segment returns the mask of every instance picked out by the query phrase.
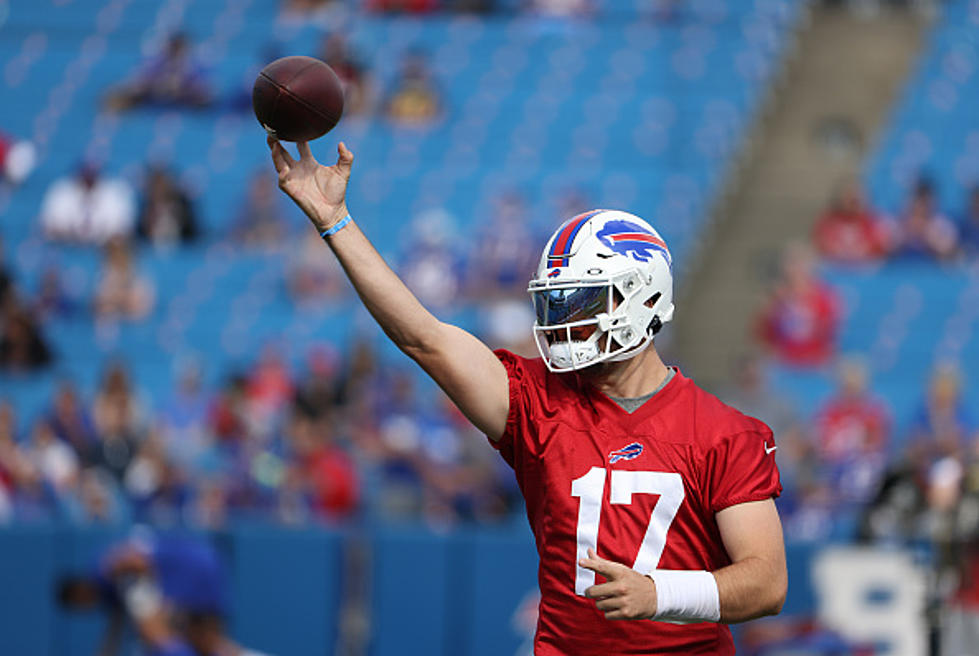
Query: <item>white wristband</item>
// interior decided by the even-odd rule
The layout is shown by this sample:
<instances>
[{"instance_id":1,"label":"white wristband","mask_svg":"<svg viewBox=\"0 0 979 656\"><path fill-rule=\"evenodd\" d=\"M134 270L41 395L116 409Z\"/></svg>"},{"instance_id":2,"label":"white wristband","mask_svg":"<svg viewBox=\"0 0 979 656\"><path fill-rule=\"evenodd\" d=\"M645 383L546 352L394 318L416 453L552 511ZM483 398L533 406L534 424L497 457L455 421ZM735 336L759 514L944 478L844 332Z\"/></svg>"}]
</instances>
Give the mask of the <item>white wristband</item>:
<instances>
[{"instance_id":1,"label":"white wristband","mask_svg":"<svg viewBox=\"0 0 979 656\"><path fill-rule=\"evenodd\" d=\"M657 599L657 613L650 619L683 623L704 622L718 622L720 618L719 594L715 578L711 572L705 571L667 570L655 570L649 574L655 583Z\"/></svg>"}]
</instances>

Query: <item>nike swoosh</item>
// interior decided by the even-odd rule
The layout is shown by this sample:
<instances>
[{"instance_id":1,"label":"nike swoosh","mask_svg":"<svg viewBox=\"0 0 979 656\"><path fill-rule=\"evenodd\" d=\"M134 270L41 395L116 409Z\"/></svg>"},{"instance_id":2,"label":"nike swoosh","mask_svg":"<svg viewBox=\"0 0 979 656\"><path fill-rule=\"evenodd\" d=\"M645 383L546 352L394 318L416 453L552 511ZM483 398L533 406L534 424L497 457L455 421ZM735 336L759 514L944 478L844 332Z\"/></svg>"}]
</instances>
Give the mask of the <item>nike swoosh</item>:
<instances>
[{"instance_id":1,"label":"nike swoosh","mask_svg":"<svg viewBox=\"0 0 979 656\"><path fill-rule=\"evenodd\" d=\"M774 452L777 448L777 444L770 447L768 447L767 443L768 442L764 443L764 447L766 454L770 454Z\"/></svg>"}]
</instances>

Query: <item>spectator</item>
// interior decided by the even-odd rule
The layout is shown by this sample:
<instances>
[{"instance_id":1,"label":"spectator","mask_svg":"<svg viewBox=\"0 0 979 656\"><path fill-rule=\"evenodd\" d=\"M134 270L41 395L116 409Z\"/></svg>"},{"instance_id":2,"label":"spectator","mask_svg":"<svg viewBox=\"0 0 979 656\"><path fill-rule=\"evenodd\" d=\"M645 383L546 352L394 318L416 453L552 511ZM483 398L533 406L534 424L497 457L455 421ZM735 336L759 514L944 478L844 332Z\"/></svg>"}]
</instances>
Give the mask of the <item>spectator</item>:
<instances>
[{"instance_id":1,"label":"spectator","mask_svg":"<svg viewBox=\"0 0 979 656\"><path fill-rule=\"evenodd\" d=\"M328 36L323 42L320 58L334 70L340 79L343 86L344 96L344 116L355 116L368 113L373 100L372 95L373 90L370 75L366 66L352 53L345 37L342 33L337 32Z\"/></svg>"},{"instance_id":2,"label":"spectator","mask_svg":"<svg viewBox=\"0 0 979 656\"><path fill-rule=\"evenodd\" d=\"M281 27L300 29L313 25L323 29L335 28L344 24L348 19L348 3L341 0L283 0L280 5L280 10L277 20Z\"/></svg>"},{"instance_id":3,"label":"spectator","mask_svg":"<svg viewBox=\"0 0 979 656\"><path fill-rule=\"evenodd\" d=\"M423 14L434 12L439 6L438 0L368 0L367 6L369 10L377 12L396 13Z\"/></svg>"},{"instance_id":4,"label":"spectator","mask_svg":"<svg viewBox=\"0 0 979 656\"><path fill-rule=\"evenodd\" d=\"M7 307L8 302L16 302L16 297L13 273L8 266L6 262L4 244L2 236L0 234L0 311Z\"/></svg>"},{"instance_id":5,"label":"spectator","mask_svg":"<svg viewBox=\"0 0 979 656\"><path fill-rule=\"evenodd\" d=\"M217 397L216 401L209 410L208 423L210 432L222 443L235 443L244 439L247 435L249 422L248 418L246 390L248 384L247 379L239 374L235 374L228 379Z\"/></svg>"},{"instance_id":6,"label":"spectator","mask_svg":"<svg viewBox=\"0 0 979 656\"><path fill-rule=\"evenodd\" d=\"M782 263L782 276L763 308L758 321L758 331L762 341L780 361L790 365L803 367L818 366L826 363L835 350L836 335L840 312L838 299L834 290L818 278L814 271L814 260L811 251L802 245L796 244L785 250Z\"/></svg>"},{"instance_id":7,"label":"spectator","mask_svg":"<svg viewBox=\"0 0 979 656\"><path fill-rule=\"evenodd\" d=\"M304 381L296 389L294 401L294 408L298 415L313 420L319 419L331 412L337 404L339 393L339 384L336 378L336 372L337 366L335 353L325 348L320 347L312 349L308 357L308 371Z\"/></svg>"},{"instance_id":8,"label":"spectator","mask_svg":"<svg viewBox=\"0 0 979 656\"><path fill-rule=\"evenodd\" d=\"M52 361L53 356L40 328L31 313L14 302L8 302L7 307L2 309L0 328L0 369L12 372L24 372L36 370L46 366Z\"/></svg>"},{"instance_id":9,"label":"spectator","mask_svg":"<svg viewBox=\"0 0 979 656\"><path fill-rule=\"evenodd\" d=\"M405 258L400 267L400 274L405 283L423 304L430 307L445 307L452 302L461 291L463 264L459 255L459 249L454 243L454 218L442 209L434 209L420 214L411 222L404 249L411 256Z\"/></svg>"},{"instance_id":10,"label":"spectator","mask_svg":"<svg viewBox=\"0 0 979 656\"><path fill-rule=\"evenodd\" d=\"M967 405L961 397L961 376L958 369L954 365L946 363L937 366L931 379L927 393L913 417L911 428L911 441L913 450L921 452L925 463L932 463L944 457L950 456L960 458L972 453L976 438L975 432L976 426Z\"/></svg>"},{"instance_id":11,"label":"spectator","mask_svg":"<svg viewBox=\"0 0 979 656\"><path fill-rule=\"evenodd\" d=\"M184 360L178 364L176 388L168 399L163 403L159 417L164 435L168 456L179 464L190 467L209 446L210 438L207 427L210 398L202 383L202 373L199 363L194 360Z\"/></svg>"},{"instance_id":12,"label":"spectator","mask_svg":"<svg viewBox=\"0 0 979 656\"><path fill-rule=\"evenodd\" d=\"M297 256L292 260L291 269L288 274L288 288L295 303L302 305L312 306L339 295L344 278L336 258L324 257L322 240L315 231L304 231L304 237Z\"/></svg>"},{"instance_id":13,"label":"spectator","mask_svg":"<svg viewBox=\"0 0 979 656\"><path fill-rule=\"evenodd\" d=\"M847 359L840 364L839 390L818 412L816 418L817 443L821 459L828 469L827 474L836 498L842 501L865 503L877 488L886 463L890 423L889 414L883 403L867 392L867 374L865 364L855 359Z\"/></svg>"},{"instance_id":14,"label":"spectator","mask_svg":"<svg viewBox=\"0 0 979 656\"><path fill-rule=\"evenodd\" d=\"M64 283L60 270L54 266L47 266L42 273L37 294L32 304L36 315L43 321L49 318L67 317L72 315L78 310L79 304L74 296Z\"/></svg>"},{"instance_id":15,"label":"spectator","mask_svg":"<svg viewBox=\"0 0 979 656\"><path fill-rule=\"evenodd\" d=\"M41 223L44 234L50 239L72 243L102 245L114 237L128 237L133 229L135 210L132 188L121 179L107 178L102 176L97 166L91 163L82 163L74 176L60 179L53 183L44 196L41 212Z\"/></svg>"},{"instance_id":16,"label":"spectator","mask_svg":"<svg viewBox=\"0 0 979 656\"><path fill-rule=\"evenodd\" d=\"M106 245L101 276L97 287L94 304L96 318L102 320L128 319L135 320L145 317L154 305L154 290L152 284L134 270L129 249L126 243L119 239L113 239Z\"/></svg>"},{"instance_id":17,"label":"spectator","mask_svg":"<svg viewBox=\"0 0 979 656\"><path fill-rule=\"evenodd\" d=\"M969 203L960 226L962 247L969 256L974 258L979 257L979 185L975 185L972 189L969 195Z\"/></svg>"},{"instance_id":18,"label":"spectator","mask_svg":"<svg viewBox=\"0 0 979 656\"><path fill-rule=\"evenodd\" d=\"M35 167L37 158L36 149L31 142L24 140L18 140L8 135L0 133L0 179L14 185L22 183Z\"/></svg>"},{"instance_id":19,"label":"spectator","mask_svg":"<svg viewBox=\"0 0 979 656\"><path fill-rule=\"evenodd\" d=\"M897 255L907 258L928 258L938 260L949 260L958 252L958 234L954 223L942 214L936 206L935 192L932 183L926 178L921 178L915 186L898 228Z\"/></svg>"},{"instance_id":20,"label":"spectator","mask_svg":"<svg viewBox=\"0 0 979 656\"><path fill-rule=\"evenodd\" d=\"M154 430L149 432L139 445L136 453L127 465L123 477L123 484L128 496L133 503L134 517L137 521L148 521L155 524L172 524L178 521L184 505L188 498L188 491L180 472L167 457L166 448L161 434Z\"/></svg>"},{"instance_id":21,"label":"spectator","mask_svg":"<svg viewBox=\"0 0 979 656\"><path fill-rule=\"evenodd\" d=\"M73 494L77 485L79 472L79 459L74 450L57 437L50 423L43 419L35 423L25 455L45 483L51 486L57 495L64 496Z\"/></svg>"},{"instance_id":22,"label":"spectator","mask_svg":"<svg viewBox=\"0 0 979 656\"><path fill-rule=\"evenodd\" d=\"M234 223L232 238L247 246L258 247L273 247L280 244L288 231L283 203L284 196L280 193L275 183L275 179L263 168L253 175L246 195L243 199Z\"/></svg>"},{"instance_id":23,"label":"spectator","mask_svg":"<svg viewBox=\"0 0 979 656\"><path fill-rule=\"evenodd\" d=\"M192 55L189 42L186 36L178 33L169 38L161 53L146 61L137 72L133 79L107 94L104 105L110 110L121 111L140 106L177 106L199 108L208 106L213 101L213 93L202 66Z\"/></svg>"},{"instance_id":24,"label":"spectator","mask_svg":"<svg viewBox=\"0 0 979 656\"><path fill-rule=\"evenodd\" d=\"M385 114L390 121L403 126L411 127L428 125L436 120L442 112L441 94L434 81L428 60L422 52L414 50L405 53L402 59L400 72L385 102Z\"/></svg>"},{"instance_id":25,"label":"spectator","mask_svg":"<svg viewBox=\"0 0 979 656\"><path fill-rule=\"evenodd\" d=\"M182 656L193 654L204 656L261 656L235 644L225 633L224 624L227 608L226 574L217 552L210 543L195 537L141 533L138 538L113 545L101 556L90 572L82 576L68 576L59 580L58 595L61 605L70 610L89 610L102 606L113 614L114 623L124 620L131 624L148 654Z\"/></svg>"},{"instance_id":26,"label":"spectator","mask_svg":"<svg viewBox=\"0 0 979 656\"><path fill-rule=\"evenodd\" d=\"M19 456L16 445L15 430L15 420L13 408L10 403L4 400L0 400L0 524L6 523L14 517L14 501L16 490L16 477L19 466Z\"/></svg>"},{"instance_id":27,"label":"spectator","mask_svg":"<svg viewBox=\"0 0 979 656\"><path fill-rule=\"evenodd\" d=\"M275 347L270 345L264 349L253 371L248 377L246 391L248 417L251 429L256 430L262 435L269 435L285 410L288 403L292 400L294 387L288 367L281 354Z\"/></svg>"},{"instance_id":28,"label":"spectator","mask_svg":"<svg viewBox=\"0 0 979 656\"><path fill-rule=\"evenodd\" d=\"M121 480L134 455L143 433L144 417L142 408L132 391L126 370L119 364L114 364L107 369L94 402L93 414L99 441L94 450L88 457L88 461L102 467L112 474L117 480Z\"/></svg>"},{"instance_id":29,"label":"spectator","mask_svg":"<svg viewBox=\"0 0 979 656\"><path fill-rule=\"evenodd\" d=\"M80 400L76 386L71 381L62 381L57 390L52 404L46 415L46 420L58 438L67 444L71 445L76 453L82 456L88 455L97 444L94 423L90 414Z\"/></svg>"},{"instance_id":30,"label":"spectator","mask_svg":"<svg viewBox=\"0 0 979 656\"><path fill-rule=\"evenodd\" d=\"M529 11L533 14L543 18L554 19L565 19L586 17L593 13L595 9L591 0L531 0L528 5Z\"/></svg>"},{"instance_id":31,"label":"spectator","mask_svg":"<svg viewBox=\"0 0 979 656\"><path fill-rule=\"evenodd\" d=\"M516 192L509 192L500 196L494 204L491 221L487 221L481 235L476 241L476 250L472 257L471 278L469 285L475 298L484 299L502 294L523 294L526 284L524 272L532 270L537 256L533 249L534 237L530 229L530 223L524 198Z\"/></svg>"},{"instance_id":32,"label":"spectator","mask_svg":"<svg viewBox=\"0 0 979 656\"><path fill-rule=\"evenodd\" d=\"M148 172L144 194L136 228L137 236L157 246L167 246L178 242L187 243L195 240L198 236L198 227L194 206L187 192L182 188L167 169L160 167L152 167Z\"/></svg>"},{"instance_id":33,"label":"spectator","mask_svg":"<svg viewBox=\"0 0 979 656\"><path fill-rule=\"evenodd\" d=\"M290 423L288 435L291 449L295 457L294 472L312 503L314 509L319 516L328 519L340 519L352 515L357 508L359 493L357 476L353 463L346 453L335 444L333 424L328 417L315 421L298 418Z\"/></svg>"},{"instance_id":34,"label":"spectator","mask_svg":"<svg viewBox=\"0 0 979 656\"><path fill-rule=\"evenodd\" d=\"M857 180L851 179L843 184L832 205L818 220L814 233L814 242L821 256L827 259L844 263L863 263L877 261L886 256L889 250L890 235L885 222L867 204L863 190Z\"/></svg>"}]
</instances>

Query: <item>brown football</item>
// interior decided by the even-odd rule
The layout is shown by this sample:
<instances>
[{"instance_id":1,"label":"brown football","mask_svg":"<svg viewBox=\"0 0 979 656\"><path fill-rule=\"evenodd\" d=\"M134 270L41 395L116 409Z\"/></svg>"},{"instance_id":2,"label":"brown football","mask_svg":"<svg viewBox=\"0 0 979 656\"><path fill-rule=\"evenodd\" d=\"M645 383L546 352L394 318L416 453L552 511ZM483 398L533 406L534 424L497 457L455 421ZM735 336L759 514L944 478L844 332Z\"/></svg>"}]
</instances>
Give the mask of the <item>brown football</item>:
<instances>
[{"instance_id":1,"label":"brown football","mask_svg":"<svg viewBox=\"0 0 979 656\"><path fill-rule=\"evenodd\" d=\"M280 141L308 141L321 137L335 127L342 115L344 100L341 82L333 70L324 62L308 56L289 56L272 61L259 73L253 88L253 108L259 122Z\"/></svg>"}]
</instances>

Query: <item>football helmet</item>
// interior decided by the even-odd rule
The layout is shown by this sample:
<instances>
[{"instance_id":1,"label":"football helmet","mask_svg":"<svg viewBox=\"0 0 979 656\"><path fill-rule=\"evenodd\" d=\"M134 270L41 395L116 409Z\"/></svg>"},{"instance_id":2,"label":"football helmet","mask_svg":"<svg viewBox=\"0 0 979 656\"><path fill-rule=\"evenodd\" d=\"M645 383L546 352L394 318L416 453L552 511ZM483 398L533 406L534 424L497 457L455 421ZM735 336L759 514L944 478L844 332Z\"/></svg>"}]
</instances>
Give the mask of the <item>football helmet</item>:
<instances>
[{"instance_id":1,"label":"football helmet","mask_svg":"<svg viewBox=\"0 0 979 656\"><path fill-rule=\"evenodd\" d=\"M574 217L559 227L545 246L534 278L529 282L528 291L532 296L536 319L533 331L538 348L547 367L554 373L581 369L605 361L620 361L633 357L645 349L662 326L673 317L671 256L666 243L650 225L635 215L615 210L594 210Z\"/></svg>"}]
</instances>

